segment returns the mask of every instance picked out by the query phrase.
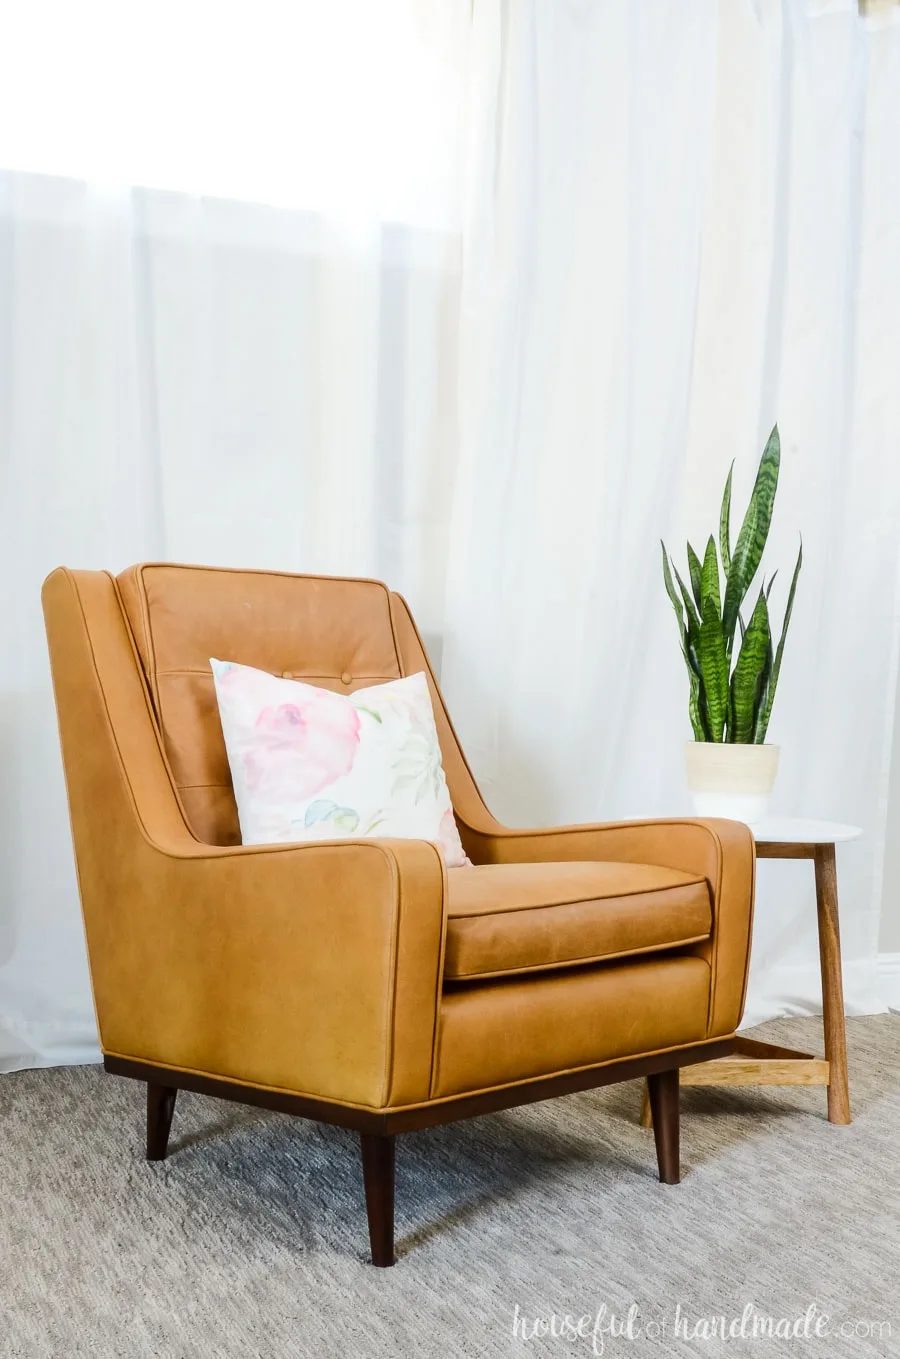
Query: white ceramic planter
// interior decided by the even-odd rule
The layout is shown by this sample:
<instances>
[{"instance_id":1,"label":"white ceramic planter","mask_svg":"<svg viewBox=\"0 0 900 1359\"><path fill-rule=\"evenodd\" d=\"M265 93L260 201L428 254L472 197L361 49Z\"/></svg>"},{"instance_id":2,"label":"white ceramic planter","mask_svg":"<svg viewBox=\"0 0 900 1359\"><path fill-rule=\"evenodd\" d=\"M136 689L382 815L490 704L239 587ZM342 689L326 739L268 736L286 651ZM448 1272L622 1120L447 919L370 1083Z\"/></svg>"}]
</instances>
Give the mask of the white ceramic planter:
<instances>
[{"instance_id":1,"label":"white ceramic planter","mask_svg":"<svg viewBox=\"0 0 900 1359\"><path fill-rule=\"evenodd\" d=\"M688 741L685 748L687 779L696 814L705 817L722 817L752 823L765 818L778 767L779 747L774 745L711 743Z\"/></svg>"}]
</instances>

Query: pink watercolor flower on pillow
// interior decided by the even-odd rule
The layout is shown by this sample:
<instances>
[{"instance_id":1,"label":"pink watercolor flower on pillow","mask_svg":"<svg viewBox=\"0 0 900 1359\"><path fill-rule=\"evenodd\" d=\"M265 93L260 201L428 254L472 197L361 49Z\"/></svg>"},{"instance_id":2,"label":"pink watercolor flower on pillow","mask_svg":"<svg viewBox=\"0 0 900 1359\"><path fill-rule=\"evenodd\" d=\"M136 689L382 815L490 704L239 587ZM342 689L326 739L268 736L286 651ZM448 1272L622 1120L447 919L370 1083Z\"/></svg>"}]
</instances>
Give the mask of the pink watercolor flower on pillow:
<instances>
[{"instance_id":1,"label":"pink watercolor flower on pillow","mask_svg":"<svg viewBox=\"0 0 900 1359\"><path fill-rule=\"evenodd\" d=\"M263 748L245 754L245 769L248 788L262 800L271 803L300 801L312 796L351 770L359 742L360 718L354 706L344 698L317 688L310 696L299 701L261 709L255 723L256 730L264 736Z\"/></svg>"},{"instance_id":2,"label":"pink watercolor flower on pillow","mask_svg":"<svg viewBox=\"0 0 900 1359\"><path fill-rule=\"evenodd\" d=\"M452 808L448 808L443 814L440 823L438 841L448 868L456 867L471 866L471 862L462 847Z\"/></svg>"}]
</instances>

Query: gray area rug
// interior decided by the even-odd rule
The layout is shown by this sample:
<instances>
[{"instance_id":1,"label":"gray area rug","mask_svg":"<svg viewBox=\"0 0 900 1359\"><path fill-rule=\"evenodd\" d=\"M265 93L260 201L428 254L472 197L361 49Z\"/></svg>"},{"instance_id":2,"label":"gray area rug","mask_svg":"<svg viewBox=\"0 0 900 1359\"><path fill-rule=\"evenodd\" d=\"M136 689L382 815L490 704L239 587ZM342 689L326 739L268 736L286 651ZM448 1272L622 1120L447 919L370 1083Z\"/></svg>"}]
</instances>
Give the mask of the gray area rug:
<instances>
[{"instance_id":1,"label":"gray area rug","mask_svg":"<svg viewBox=\"0 0 900 1359\"><path fill-rule=\"evenodd\" d=\"M5 1356L230 1357L582 1356L602 1353L618 1359L724 1355L900 1356L900 1015L849 1021L853 1126L829 1126L822 1089L685 1090L682 1097L683 1184L669 1188L656 1182L652 1136L635 1125L641 1090L637 1082L406 1136L398 1145L398 1264L385 1272L369 1267L357 1143L349 1133L188 1094L179 1095L168 1161L151 1166L142 1159L144 1087L89 1066L0 1076L0 1355ZM791 1046L818 1048L818 1022L799 1018L765 1025L756 1033Z\"/></svg>"}]
</instances>

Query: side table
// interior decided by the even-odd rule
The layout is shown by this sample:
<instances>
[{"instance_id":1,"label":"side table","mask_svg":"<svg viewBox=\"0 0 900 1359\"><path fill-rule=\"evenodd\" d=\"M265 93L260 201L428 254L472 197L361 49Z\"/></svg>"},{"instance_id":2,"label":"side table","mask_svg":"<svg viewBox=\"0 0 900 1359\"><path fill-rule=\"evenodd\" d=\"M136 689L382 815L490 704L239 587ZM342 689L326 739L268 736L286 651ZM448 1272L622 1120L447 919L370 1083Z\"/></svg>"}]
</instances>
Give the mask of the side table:
<instances>
[{"instance_id":1,"label":"side table","mask_svg":"<svg viewBox=\"0 0 900 1359\"><path fill-rule=\"evenodd\" d=\"M829 1122L846 1125L851 1122L848 1079L839 928L835 844L860 837L861 828L824 821L782 818L762 821L752 826L758 859L801 859L814 861L822 989L825 1058L736 1035L732 1052L725 1057L680 1069L680 1085L700 1086L826 1085ZM652 1126L646 1089L641 1112L642 1126Z\"/></svg>"}]
</instances>

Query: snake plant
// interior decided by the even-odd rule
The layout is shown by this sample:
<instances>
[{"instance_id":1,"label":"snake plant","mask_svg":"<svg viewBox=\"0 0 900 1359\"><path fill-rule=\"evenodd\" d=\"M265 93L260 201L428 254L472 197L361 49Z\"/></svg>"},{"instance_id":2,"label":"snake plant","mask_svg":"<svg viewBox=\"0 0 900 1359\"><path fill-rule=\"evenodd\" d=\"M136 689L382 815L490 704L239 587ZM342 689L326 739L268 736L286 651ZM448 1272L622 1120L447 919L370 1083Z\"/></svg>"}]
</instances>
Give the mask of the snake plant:
<instances>
[{"instance_id":1,"label":"snake plant","mask_svg":"<svg viewBox=\"0 0 900 1359\"><path fill-rule=\"evenodd\" d=\"M719 544L724 592L714 536L710 535L702 562L688 541L687 548L689 590L662 543L664 584L676 614L689 681L689 715L696 741L761 744L765 741L782 662L784 647L802 560L802 540L790 587L779 642L774 649L768 602L776 571L766 585L764 576L748 621L742 617L742 606L760 566L770 526L780 467L780 440L776 424L763 451L746 514L732 552L730 545L730 519L733 463L725 483L719 522ZM740 645L735 649L736 632L740 632Z\"/></svg>"}]
</instances>

